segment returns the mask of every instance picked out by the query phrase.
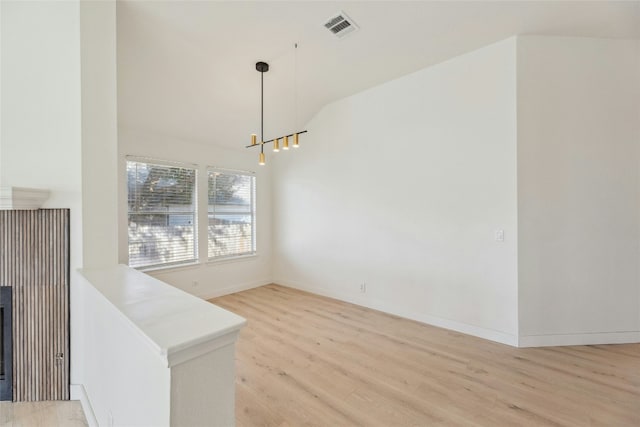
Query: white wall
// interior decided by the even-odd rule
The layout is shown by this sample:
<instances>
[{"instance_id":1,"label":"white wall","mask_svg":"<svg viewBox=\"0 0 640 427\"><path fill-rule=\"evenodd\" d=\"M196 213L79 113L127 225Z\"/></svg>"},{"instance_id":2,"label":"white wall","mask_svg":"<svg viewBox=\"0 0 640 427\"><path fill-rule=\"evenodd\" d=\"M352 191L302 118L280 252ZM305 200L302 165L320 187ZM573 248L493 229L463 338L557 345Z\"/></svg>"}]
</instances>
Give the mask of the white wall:
<instances>
[{"instance_id":1,"label":"white wall","mask_svg":"<svg viewBox=\"0 0 640 427\"><path fill-rule=\"evenodd\" d=\"M70 208L71 231L70 266L71 276L71 319L78 318L79 305L75 302L79 277L76 271L82 264L83 244L82 240L81 133L79 2L75 1L63 2L1 2L2 15L1 30L2 81L0 159L0 186L20 186L51 189L51 195L44 208ZM71 352L76 354L78 342L72 326ZM78 372L74 361L71 373L71 381L76 383Z\"/></svg>"},{"instance_id":2,"label":"white wall","mask_svg":"<svg viewBox=\"0 0 640 427\"><path fill-rule=\"evenodd\" d=\"M526 36L518 40L518 130L519 302L521 345L640 341L640 182L639 178L640 142L640 50L638 41Z\"/></svg>"},{"instance_id":3,"label":"white wall","mask_svg":"<svg viewBox=\"0 0 640 427\"><path fill-rule=\"evenodd\" d=\"M80 266L82 257L81 228L80 100L79 27L78 2L55 3L51 2L2 2L2 47L2 102L1 168L0 183L4 186L20 186L51 189L51 196L45 204L46 208L71 208L72 246L76 250L72 250L72 265Z\"/></svg>"},{"instance_id":4,"label":"white wall","mask_svg":"<svg viewBox=\"0 0 640 427\"><path fill-rule=\"evenodd\" d=\"M83 241L83 267L88 268L117 265L117 95L116 72L116 1L108 1L84 1L80 3L81 59L82 139Z\"/></svg>"},{"instance_id":5,"label":"white wall","mask_svg":"<svg viewBox=\"0 0 640 427\"><path fill-rule=\"evenodd\" d=\"M231 344L222 347L181 364L171 367L171 403L170 426L200 426L204 425L226 427L235 425L235 393L236 389L235 344ZM235 332L236 337L239 332Z\"/></svg>"},{"instance_id":6,"label":"white wall","mask_svg":"<svg viewBox=\"0 0 640 427\"><path fill-rule=\"evenodd\" d=\"M171 402L171 373L166 363L148 340L132 322L116 308L112 302L108 299L86 279L80 275L83 293L79 303L88 309L87 315L82 318L84 330L83 342L80 354L87 360L82 380L85 413L90 425L111 426L117 425L138 426L162 426L169 425Z\"/></svg>"},{"instance_id":7,"label":"white wall","mask_svg":"<svg viewBox=\"0 0 640 427\"><path fill-rule=\"evenodd\" d=\"M81 157L82 171L82 255L84 268L92 268L117 264L117 123L116 82L116 52L115 1L86 2L82 1L79 8L80 47L76 54L80 59L81 124ZM86 369L87 353L87 344L84 340L87 335L83 329L94 319L87 320L83 286L74 286L71 296L72 315L71 320L72 346L72 376L71 399L78 399L82 397L80 385L92 380ZM91 412L85 407L88 419L92 417Z\"/></svg>"},{"instance_id":8,"label":"white wall","mask_svg":"<svg viewBox=\"0 0 640 427\"><path fill-rule=\"evenodd\" d=\"M278 154L273 180L275 270L274 281L514 345L517 341L517 225L516 162L516 39L511 38L328 105L308 125L309 133L302 138L300 150ZM496 228L505 230L505 242L493 241ZM359 291L362 282L366 282L366 294Z\"/></svg>"},{"instance_id":9,"label":"white wall","mask_svg":"<svg viewBox=\"0 0 640 427\"><path fill-rule=\"evenodd\" d=\"M243 259L207 263L207 241L200 241L198 246L202 261L199 265L151 271L151 275L195 295L207 298L267 284L272 282L271 231L271 186L270 169L257 166L257 157L245 151L224 149L216 146L182 140L177 138L129 129L119 128L119 207L119 258L121 263L127 263L128 249L126 203L126 155L197 164L201 167L198 175L199 191L199 200L206 200L207 189L206 167L211 166L256 172L256 189L257 195L256 220L257 256ZM201 211L198 219L200 224L207 224L207 214Z\"/></svg>"}]
</instances>

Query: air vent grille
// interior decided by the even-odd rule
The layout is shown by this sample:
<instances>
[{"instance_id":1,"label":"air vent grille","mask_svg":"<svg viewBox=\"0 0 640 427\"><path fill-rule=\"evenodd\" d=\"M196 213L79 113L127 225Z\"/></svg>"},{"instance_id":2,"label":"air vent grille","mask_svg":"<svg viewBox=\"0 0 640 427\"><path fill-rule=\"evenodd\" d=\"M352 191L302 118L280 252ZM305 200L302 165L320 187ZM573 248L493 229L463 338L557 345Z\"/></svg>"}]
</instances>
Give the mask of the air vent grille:
<instances>
[{"instance_id":1,"label":"air vent grille","mask_svg":"<svg viewBox=\"0 0 640 427\"><path fill-rule=\"evenodd\" d=\"M339 38L342 38L348 34L352 33L359 29L352 19L347 16L344 12L340 11L335 15L327 19L324 25L330 32Z\"/></svg>"},{"instance_id":2,"label":"air vent grille","mask_svg":"<svg viewBox=\"0 0 640 427\"><path fill-rule=\"evenodd\" d=\"M337 24L342 21L344 21L344 17L340 15L338 15L325 24L325 27L329 29L330 29Z\"/></svg>"},{"instance_id":3,"label":"air vent grille","mask_svg":"<svg viewBox=\"0 0 640 427\"><path fill-rule=\"evenodd\" d=\"M332 32L336 34L342 31L351 25L349 21L343 21L341 22L330 29Z\"/></svg>"}]
</instances>

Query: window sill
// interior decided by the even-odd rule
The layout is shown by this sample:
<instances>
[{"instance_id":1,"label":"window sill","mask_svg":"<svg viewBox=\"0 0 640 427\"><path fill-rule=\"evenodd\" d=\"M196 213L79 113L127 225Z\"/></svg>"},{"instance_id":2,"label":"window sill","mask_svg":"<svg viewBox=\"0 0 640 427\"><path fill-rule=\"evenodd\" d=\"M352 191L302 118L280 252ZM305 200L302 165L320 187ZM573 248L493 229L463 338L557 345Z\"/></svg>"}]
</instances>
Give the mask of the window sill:
<instances>
[{"instance_id":1,"label":"window sill","mask_svg":"<svg viewBox=\"0 0 640 427\"><path fill-rule=\"evenodd\" d=\"M220 258L211 258L205 263L209 266L230 263L246 261L253 259L258 258L258 254L257 253L253 254L237 256Z\"/></svg>"},{"instance_id":2,"label":"window sill","mask_svg":"<svg viewBox=\"0 0 640 427\"><path fill-rule=\"evenodd\" d=\"M217 259L213 258L208 260L205 262L198 262L198 261L182 264L164 266L146 267L136 268L136 270L146 273L153 274L162 274L194 269L203 266L213 266L223 264L247 261L258 258L259 256L256 252L256 254L245 255L221 258Z\"/></svg>"},{"instance_id":3,"label":"window sill","mask_svg":"<svg viewBox=\"0 0 640 427\"><path fill-rule=\"evenodd\" d=\"M137 270L146 273L168 273L176 271L187 270L195 268L201 264L197 261L192 262L173 265L163 266L147 267L137 268Z\"/></svg>"}]
</instances>

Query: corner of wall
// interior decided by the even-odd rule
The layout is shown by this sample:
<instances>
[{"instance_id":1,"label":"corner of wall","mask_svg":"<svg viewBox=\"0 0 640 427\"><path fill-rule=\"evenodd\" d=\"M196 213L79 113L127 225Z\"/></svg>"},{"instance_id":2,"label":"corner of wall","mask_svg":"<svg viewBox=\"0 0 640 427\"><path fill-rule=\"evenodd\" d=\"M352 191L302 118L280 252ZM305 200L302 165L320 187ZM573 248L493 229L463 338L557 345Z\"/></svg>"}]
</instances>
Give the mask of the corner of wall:
<instances>
[{"instance_id":1,"label":"corner of wall","mask_svg":"<svg viewBox=\"0 0 640 427\"><path fill-rule=\"evenodd\" d=\"M638 45L638 41L572 37L518 36L517 61L518 229L518 333L520 346L568 345L637 342L640 329L640 179L640 65L630 66L631 43ZM635 96L629 89L635 85Z\"/></svg>"},{"instance_id":2,"label":"corner of wall","mask_svg":"<svg viewBox=\"0 0 640 427\"><path fill-rule=\"evenodd\" d=\"M273 182L279 191L274 196L275 263L274 282L307 290L496 340L517 346L517 283L515 247L517 239L516 189L515 54L517 43L515 36L370 89L328 105L312 119L308 145L292 162L281 158ZM500 228L507 233L506 242L496 243L493 233ZM411 148L411 155L387 142L393 140ZM358 287L366 280L366 295L361 295Z\"/></svg>"}]
</instances>

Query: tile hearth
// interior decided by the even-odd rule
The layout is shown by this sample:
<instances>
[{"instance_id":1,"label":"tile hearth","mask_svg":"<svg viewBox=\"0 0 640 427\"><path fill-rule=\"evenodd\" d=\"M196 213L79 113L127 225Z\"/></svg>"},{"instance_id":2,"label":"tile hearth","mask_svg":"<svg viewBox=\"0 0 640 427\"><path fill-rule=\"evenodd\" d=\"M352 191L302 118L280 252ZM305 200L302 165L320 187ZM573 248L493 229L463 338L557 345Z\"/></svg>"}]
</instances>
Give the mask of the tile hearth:
<instances>
[{"instance_id":1,"label":"tile hearth","mask_svg":"<svg viewBox=\"0 0 640 427\"><path fill-rule=\"evenodd\" d=\"M43 401L41 402L0 402L0 427L84 427L89 426L79 401Z\"/></svg>"}]
</instances>

